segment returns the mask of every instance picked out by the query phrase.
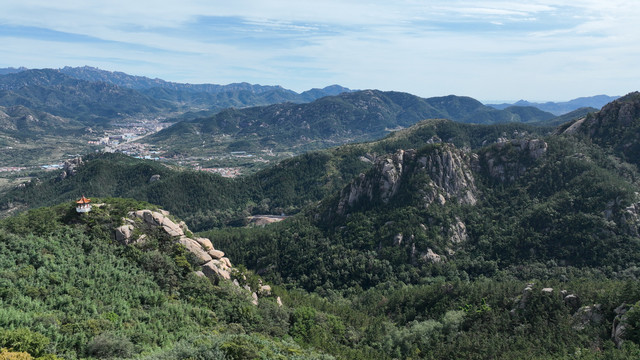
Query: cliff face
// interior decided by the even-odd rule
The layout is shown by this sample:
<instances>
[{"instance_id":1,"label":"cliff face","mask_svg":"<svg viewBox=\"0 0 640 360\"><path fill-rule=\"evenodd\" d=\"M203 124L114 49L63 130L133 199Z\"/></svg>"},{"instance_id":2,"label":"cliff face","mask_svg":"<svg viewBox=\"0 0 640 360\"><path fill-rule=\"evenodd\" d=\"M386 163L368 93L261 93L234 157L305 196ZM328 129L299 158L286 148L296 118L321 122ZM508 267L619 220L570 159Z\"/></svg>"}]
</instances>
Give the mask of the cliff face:
<instances>
[{"instance_id":1,"label":"cliff face","mask_svg":"<svg viewBox=\"0 0 640 360\"><path fill-rule=\"evenodd\" d=\"M341 191L336 213L343 215L358 204L371 203L378 203L387 204L402 190L419 196L424 207L428 207L435 202L442 205L451 200L455 201L460 204L476 204L477 191L470 164L473 157L451 145L436 145L420 153L415 150L398 150L395 154L378 158L375 163L374 168L366 174L362 174Z\"/></svg>"}]
</instances>

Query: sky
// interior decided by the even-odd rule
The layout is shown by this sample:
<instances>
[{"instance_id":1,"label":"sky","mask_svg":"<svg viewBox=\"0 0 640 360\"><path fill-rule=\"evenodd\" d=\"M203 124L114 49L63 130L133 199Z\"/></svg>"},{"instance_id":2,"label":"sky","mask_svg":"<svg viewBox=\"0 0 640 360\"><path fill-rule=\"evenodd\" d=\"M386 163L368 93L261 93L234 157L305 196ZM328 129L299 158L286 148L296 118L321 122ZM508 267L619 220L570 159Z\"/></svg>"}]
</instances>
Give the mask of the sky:
<instances>
[{"instance_id":1,"label":"sky","mask_svg":"<svg viewBox=\"0 0 640 360\"><path fill-rule=\"evenodd\" d=\"M640 89L640 2L636 0L527 0L491 1L421 0L369 1L347 0L179 0L118 0L102 1L80 0L4 0L0 14L0 67L55 68L86 65L108 70L178 82L227 84L237 82L282 86L297 92L337 84L353 89L373 89L400 91L426 97L454 94L468 96L487 102L506 100L559 101L600 94L621 95Z\"/></svg>"}]
</instances>

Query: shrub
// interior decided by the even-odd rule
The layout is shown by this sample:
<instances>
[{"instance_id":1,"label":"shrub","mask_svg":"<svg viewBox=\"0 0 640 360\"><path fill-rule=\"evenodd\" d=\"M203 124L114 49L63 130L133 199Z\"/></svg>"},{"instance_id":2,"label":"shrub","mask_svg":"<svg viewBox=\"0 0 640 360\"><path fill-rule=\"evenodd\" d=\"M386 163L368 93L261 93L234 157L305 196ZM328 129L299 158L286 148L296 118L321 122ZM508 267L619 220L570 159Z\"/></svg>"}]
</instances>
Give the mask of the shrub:
<instances>
[{"instance_id":1,"label":"shrub","mask_svg":"<svg viewBox=\"0 0 640 360\"><path fill-rule=\"evenodd\" d=\"M37 332L34 332L26 328L19 328L14 330L0 330L0 347L5 347L14 351L21 352L26 352L34 356L39 356L43 355L46 347L49 343L50 339L43 335Z\"/></svg>"},{"instance_id":2,"label":"shrub","mask_svg":"<svg viewBox=\"0 0 640 360\"><path fill-rule=\"evenodd\" d=\"M117 335L110 333L103 333L98 335L91 340L87 346L87 351L88 355L100 358L127 358L133 356L134 344L126 337Z\"/></svg>"}]
</instances>

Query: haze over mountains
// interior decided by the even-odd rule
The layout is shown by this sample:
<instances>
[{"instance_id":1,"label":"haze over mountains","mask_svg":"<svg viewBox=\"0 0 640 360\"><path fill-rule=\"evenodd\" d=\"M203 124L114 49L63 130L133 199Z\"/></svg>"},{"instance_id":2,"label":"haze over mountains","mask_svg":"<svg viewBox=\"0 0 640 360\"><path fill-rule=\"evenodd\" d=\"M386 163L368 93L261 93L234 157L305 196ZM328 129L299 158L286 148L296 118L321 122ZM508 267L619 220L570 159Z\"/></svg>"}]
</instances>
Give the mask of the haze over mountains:
<instances>
[{"instance_id":1,"label":"haze over mountains","mask_svg":"<svg viewBox=\"0 0 640 360\"><path fill-rule=\"evenodd\" d=\"M520 100L512 104L502 103L504 104L486 104L489 106L499 109L504 109L513 106L526 106L524 107L532 106L544 111L549 112L557 116L563 115L580 108L594 108L598 109L620 97L618 96L597 95L589 97L581 97L565 102L549 102L541 103L531 102L524 100Z\"/></svg>"},{"instance_id":2,"label":"haze over mountains","mask_svg":"<svg viewBox=\"0 0 640 360\"><path fill-rule=\"evenodd\" d=\"M137 90L155 100L163 100L177 104L188 105L205 109L220 109L228 107L241 107L289 102L301 103L310 102L325 96L333 96L341 93L354 91L334 84L321 89L311 89L299 94L293 91L285 89L280 86L268 86L243 83L237 83L225 85L207 84L185 84L131 75L115 71L107 71L92 67L65 67L61 69L43 69L39 71L56 72L67 75L75 79L91 82L98 82L115 85L124 88ZM557 116L584 107L599 108L616 98L603 95L581 98L565 102L532 103L522 100L512 104L494 104L488 105L501 111L511 106L524 107L534 107ZM53 83L40 80L31 81L27 79L30 75L21 76L23 86L42 86ZM0 75L16 74L33 70L22 67L0 69ZM13 80L6 79L10 84ZM59 77L57 81L64 82ZM52 77L48 81L55 81Z\"/></svg>"}]
</instances>

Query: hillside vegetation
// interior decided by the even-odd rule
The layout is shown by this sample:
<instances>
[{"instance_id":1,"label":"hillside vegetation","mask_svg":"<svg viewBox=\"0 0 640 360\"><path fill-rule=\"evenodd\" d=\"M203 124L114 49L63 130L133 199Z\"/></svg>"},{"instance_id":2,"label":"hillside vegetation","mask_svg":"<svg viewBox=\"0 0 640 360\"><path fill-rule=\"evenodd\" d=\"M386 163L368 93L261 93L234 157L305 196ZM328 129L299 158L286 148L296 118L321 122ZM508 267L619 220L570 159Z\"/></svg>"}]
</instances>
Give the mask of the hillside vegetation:
<instances>
[{"instance_id":1,"label":"hillside vegetation","mask_svg":"<svg viewBox=\"0 0 640 360\"><path fill-rule=\"evenodd\" d=\"M387 135L390 131L409 127L424 119L447 119L463 123L488 124L513 122L522 123L550 120L554 115L531 108L512 108L505 110L497 110L483 105L472 98L453 96L439 97L423 99L406 93L367 90L325 97L308 104L294 104L288 103L242 109L228 109L214 115L180 122L146 139L145 142L152 143L182 154L197 154L204 152L222 153L232 151L258 152L265 149L280 151L291 150L296 153L361 141L370 141Z\"/></svg>"},{"instance_id":2,"label":"hillside vegetation","mask_svg":"<svg viewBox=\"0 0 640 360\"><path fill-rule=\"evenodd\" d=\"M174 358L228 358L459 359L637 359L640 355L640 188L637 156L640 98L634 92L585 117L553 129L514 123L491 125L463 124L445 120L426 120L373 142L353 144L298 156L250 176L232 180L208 174L169 168L162 164L106 154L76 159L74 169L14 189L2 195L3 210L63 203L57 206L32 210L0 221L4 267L2 300L7 312L0 319L2 345L13 352L28 351L28 356ZM225 253L239 271L233 279L217 282L195 275L196 263L172 238L148 232L152 241L129 245L115 242L116 227L123 226L128 211L156 207L140 200L163 206L195 230ZM87 217L78 217L69 200L84 193L88 196L125 196L135 200L108 199ZM241 286L269 283L284 305L268 299L253 306ZM294 215L274 225L245 227L248 214L283 213ZM20 349L24 337L39 345ZM94 292L97 279L104 281L103 289ZM448 114L462 111L452 104Z\"/></svg>"}]
</instances>

